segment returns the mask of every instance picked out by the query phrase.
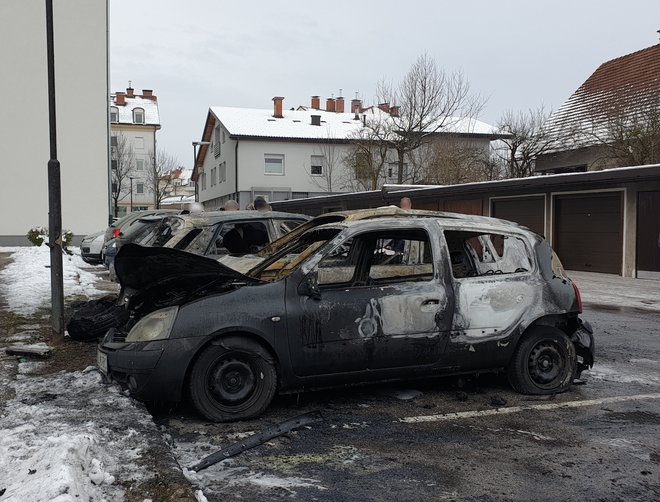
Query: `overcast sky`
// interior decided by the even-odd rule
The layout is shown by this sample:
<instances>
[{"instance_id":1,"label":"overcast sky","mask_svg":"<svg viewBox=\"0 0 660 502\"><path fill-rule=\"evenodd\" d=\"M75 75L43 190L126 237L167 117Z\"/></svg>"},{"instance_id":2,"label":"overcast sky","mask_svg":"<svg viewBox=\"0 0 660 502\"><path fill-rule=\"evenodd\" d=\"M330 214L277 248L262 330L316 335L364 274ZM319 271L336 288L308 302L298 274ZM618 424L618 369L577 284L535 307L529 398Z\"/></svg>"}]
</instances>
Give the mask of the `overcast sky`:
<instances>
[{"instance_id":1,"label":"overcast sky","mask_svg":"<svg viewBox=\"0 0 660 502\"><path fill-rule=\"evenodd\" d=\"M357 96L372 105L378 80L397 82L420 54L429 53L447 72L462 71L474 91L489 99L480 119L493 124L505 110L524 110L541 104L556 110L602 62L657 44L660 25L660 0L451 1L431 0L336 0L328 3L309 0L252 1L200 0L110 0L110 43L111 91L124 90L130 80L136 90L152 89L158 98L162 128L158 134L158 148L175 155L188 168L192 163L192 141L200 140L209 106L272 108L272 96L285 96L284 109L309 103L311 95L338 96L340 88L347 101Z\"/></svg>"}]
</instances>

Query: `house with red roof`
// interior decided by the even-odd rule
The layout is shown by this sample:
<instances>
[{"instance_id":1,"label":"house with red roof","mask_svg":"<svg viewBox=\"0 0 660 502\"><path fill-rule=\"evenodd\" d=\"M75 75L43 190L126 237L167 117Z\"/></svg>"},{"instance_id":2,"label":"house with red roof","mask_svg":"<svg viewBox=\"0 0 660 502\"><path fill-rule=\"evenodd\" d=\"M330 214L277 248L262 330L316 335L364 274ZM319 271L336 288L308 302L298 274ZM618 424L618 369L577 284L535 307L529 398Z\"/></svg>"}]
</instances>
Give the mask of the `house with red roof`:
<instances>
[{"instance_id":1,"label":"house with red roof","mask_svg":"<svg viewBox=\"0 0 660 502\"><path fill-rule=\"evenodd\" d=\"M577 172L644 164L660 163L660 44L658 44L603 63L569 98L549 119L544 126L545 131L552 135L566 138L559 147L538 158L535 169L542 173Z\"/></svg>"}]
</instances>

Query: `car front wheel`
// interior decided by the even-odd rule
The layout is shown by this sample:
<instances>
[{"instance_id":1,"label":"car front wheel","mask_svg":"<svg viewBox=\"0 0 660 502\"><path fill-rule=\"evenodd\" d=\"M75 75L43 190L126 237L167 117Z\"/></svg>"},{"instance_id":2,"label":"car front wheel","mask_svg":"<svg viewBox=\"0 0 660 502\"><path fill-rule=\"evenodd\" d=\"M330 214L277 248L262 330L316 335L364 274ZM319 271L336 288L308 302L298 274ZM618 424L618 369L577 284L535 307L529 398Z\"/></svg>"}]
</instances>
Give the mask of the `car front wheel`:
<instances>
[{"instance_id":1,"label":"car front wheel","mask_svg":"<svg viewBox=\"0 0 660 502\"><path fill-rule=\"evenodd\" d=\"M565 333L551 326L536 326L529 329L518 345L507 370L509 382L516 391L525 394L552 394L566 391L573 381L576 371L576 353L574 345Z\"/></svg>"},{"instance_id":2,"label":"car front wheel","mask_svg":"<svg viewBox=\"0 0 660 502\"><path fill-rule=\"evenodd\" d=\"M190 375L189 386L191 400L196 409L209 420L216 422L226 422L253 418L263 413L274 397L277 385L277 377L274 359L266 349L253 340L233 336L220 339L204 349L195 362Z\"/></svg>"}]
</instances>

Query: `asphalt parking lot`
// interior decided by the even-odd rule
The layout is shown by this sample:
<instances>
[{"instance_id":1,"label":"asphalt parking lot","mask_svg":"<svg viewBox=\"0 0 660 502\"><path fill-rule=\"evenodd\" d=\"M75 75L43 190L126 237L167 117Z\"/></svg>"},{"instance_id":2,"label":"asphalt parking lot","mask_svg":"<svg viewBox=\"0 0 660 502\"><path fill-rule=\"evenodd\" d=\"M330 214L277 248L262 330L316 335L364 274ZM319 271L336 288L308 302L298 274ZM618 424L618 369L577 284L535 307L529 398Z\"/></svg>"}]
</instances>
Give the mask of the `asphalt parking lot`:
<instances>
[{"instance_id":1,"label":"asphalt parking lot","mask_svg":"<svg viewBox=\"0 0 660 502\"><path fill-rule=\"evenodd\" d=\"M597 365L566 393L545 398L514 394L503 377L484 375L477 377L428 379L330 390L277 398L265 415L256 420L231 424L212 424L203 421L185 406L154 416L181 467L189 467L205 456L276 423L309 411L320 410L325 421L289 433L197 473L187 472L188 477L203 490L209 500L271 500L276 498L309 500L660 500L660 310L653 300L656 291L653 282L645 282L636 296L618 302L599 295L586 303L583 317L592 323L597 337ZM610 289L631 283L612 277ZM598 276L588 286L603 288Z\"/></svg>"}]
</instances>

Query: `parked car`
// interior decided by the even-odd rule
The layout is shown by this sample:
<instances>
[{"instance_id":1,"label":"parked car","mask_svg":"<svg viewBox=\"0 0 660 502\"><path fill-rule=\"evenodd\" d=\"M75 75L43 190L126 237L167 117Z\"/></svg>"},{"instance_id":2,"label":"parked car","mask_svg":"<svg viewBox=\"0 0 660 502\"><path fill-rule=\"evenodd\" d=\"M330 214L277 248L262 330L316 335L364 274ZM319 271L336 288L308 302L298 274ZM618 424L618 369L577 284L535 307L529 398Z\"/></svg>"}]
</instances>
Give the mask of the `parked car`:
<instances>
[{"instance_id":1,"label":"parked car","mask_svg":"<svg viewBox=\"0 0 660 502\"><path fill-rule=\"evenodd\" d=\"M102 264L102 259L101 255L104 242L104 231L101 231L85 236L81 243L81 257L85 262L94 265Z\"/></svg>"},{"instance_id":2,"label":"parked car","mask_svg":"<svg viewBox=\"0 0 660 502\"><path fill-rule=\"evenodd\" d=\"M126 322L109 330L97 349L98 368L110 378L124 384L135 398L148 401L178 401L188 396L199 413L214 422L248 419L263 413L276 393L298 392L323 386L431 375L505 370L513 389L525 394L551 394L565 391L582 370L593 366L594 344L591 327L580 319L581 303L578 287L570 280L547 242L540 236L516 224L486 217L387 208L321 216L293 230L264 250L257 265L244 274L215 260L172 249L126 245L116 259L116 271L122 285L120 304L125 306Z\"/></svg>"},{"instance_id":3,"label":"parked car","mask_svg":"<svg viewBox=\"0 0 660 502\"><path fill-rule=\"evenodd\" d=\"M135 242L140 245L168 247L207 256L217 257L228 254L242 254L258 252L263 246L275 240L308 220L308 216L291 213L271 211L267 212L249 211L217 211L195 214L170 216L164 219L155 227Z\"/></svg>"},{"instance_id":4,"label":"parked car","mask_svg":"<svg viewBox=\"0 0 660 502\"><path fill-rule=\"evenodd\" d=\"M114 260L121 247L129 243L137 241L153 229L157 227L162 220L167 217L167 213L166 214L152 215L139 217L123 227L118 236L106 242L102 248L103 263L110 271L110 277L114 281Z\"/></svg>"},{"instance_id":5,"label":"parked car","mask_svg":"<svg viewBox=\"0 0 660 502\"><path fill-rule=\"evenodd\" d=\"M104 235L104 243L119 236L122 231L124 231L136 221L141 218L147 216L163 214L176 214L180 211L168 209L160 209L156 210L151 210L135 211L128 213L122 217L113 221L107 228Z\"/></svg>"}]
</instances>

